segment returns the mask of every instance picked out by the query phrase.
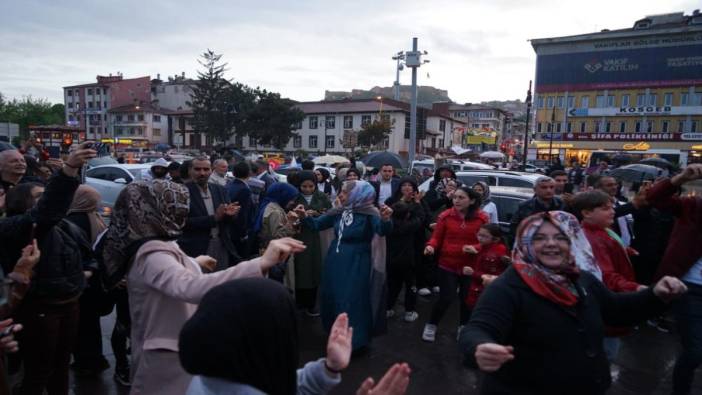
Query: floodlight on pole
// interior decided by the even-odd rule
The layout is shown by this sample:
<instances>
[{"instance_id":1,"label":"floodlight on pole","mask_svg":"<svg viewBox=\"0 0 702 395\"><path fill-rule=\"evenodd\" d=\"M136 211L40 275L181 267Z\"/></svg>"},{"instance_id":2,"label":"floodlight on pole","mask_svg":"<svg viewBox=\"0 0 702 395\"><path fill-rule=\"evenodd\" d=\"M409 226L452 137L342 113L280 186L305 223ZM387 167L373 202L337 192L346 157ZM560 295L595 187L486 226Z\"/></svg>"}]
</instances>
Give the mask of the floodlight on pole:
<instances>
[{"instance_id":1,"label":"floodlight on pole","mask_svg":"<svg viewBox=\"0 0 702 395\"><path fill-rule=\"evenodd\" d=\"M409 166L411 167L416 155L417 125L417 69L423 64L427 63L427 61L422 61L421 56L429 53L426 51L418 51L418 40L415 36L413 39L413 46L412 51L405 52L405 65L412 69L411 103L410 110L410 129L409 148Z\"/></svg>"}]
</instances>

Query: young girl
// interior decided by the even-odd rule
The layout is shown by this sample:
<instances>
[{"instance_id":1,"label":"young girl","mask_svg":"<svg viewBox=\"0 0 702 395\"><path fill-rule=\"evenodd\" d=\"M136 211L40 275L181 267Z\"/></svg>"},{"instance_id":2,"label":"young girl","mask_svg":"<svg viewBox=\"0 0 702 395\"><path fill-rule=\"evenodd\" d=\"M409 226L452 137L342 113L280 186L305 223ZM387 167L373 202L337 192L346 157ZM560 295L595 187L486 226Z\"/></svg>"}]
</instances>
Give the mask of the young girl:
<instances>
[{"instance_id":1,"label":"young girl","mask_svg":"<svg viewBox=\"0 0 702 395\"><path fill-rule=\"evenodd\" d=\"M462 302L466 296L466 291L470 277L462 276L463 266L474 267L474 256L467 254L463 250L463 246L467 244L477 244L478 240L476 236L481 226L489 222L488 216L480 210L480 195L471 188L466 186L461 186L452 195L453 207L442 212L439 216L431 238L425 248L424 255L431 255L438 254L438 281L440 289L439 298L435 304L429 321L424 328L422 339L430 342L434 341L438 324L456 296L457 286L459 290L459 298ZM459 329L467 322L469 313L466 305L461 302Z\"/></svg>"},{"instance_id":2,"label":"young girl","mask_svg":"<svg viewBox=\"0 0 702 395\"><path fill-rule=\"evenodd\" d=\"M508 250L503 241L503 234L498 224L490 223L482 226L477 234L478 244L474 245L465 245L462 250L468 254L475 256L475 267L465 266L463 269L463 274L472 278L465 302L471 311L474 307L485 286L506 270L510 262L508 255Z\"/></svg>"},{"instance_id":3,"label":"young girl","mask_svg":"<svg viewBox=\"0 0 702 395\"><path fill-rule=\"evenodd\" d=\"M295 256L295 295L298 306L304 308L307 315L315 317L319 315L315 307L316 303L317 289L321 281L322 263L322 248L320 240L320 232L302 226L300 233L295 237L306 245L305 251ZM331 208L331 203L327 195L318 189L314 173L310 171L299 172L299 194L295 202L297 208L300 204L305 209L308 216L318 217Z\"/></svg>"}]
</instances>

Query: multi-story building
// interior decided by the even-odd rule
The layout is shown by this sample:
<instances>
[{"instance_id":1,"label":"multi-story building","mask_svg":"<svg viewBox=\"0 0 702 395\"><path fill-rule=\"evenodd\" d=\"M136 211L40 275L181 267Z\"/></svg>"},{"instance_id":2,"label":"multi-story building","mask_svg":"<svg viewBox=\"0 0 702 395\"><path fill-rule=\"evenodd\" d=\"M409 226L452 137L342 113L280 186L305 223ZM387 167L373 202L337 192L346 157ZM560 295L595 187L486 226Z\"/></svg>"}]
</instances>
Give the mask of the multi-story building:
<instances>
[{"instance_id":1,"label":"multi-story building","mask_svg":"<svg viewBox=\"0 0 702 395\"><path fill-rule=\"evenodd\" d=\"M610 30L573 36L539 39L530 41L537 55L536 65L534 139L530 146L530 158L545 159L558 154L565 161L575 157L584 163L595 157L594 152L613 155L624 150L640 157L658 155L675 162L686 163L702 156L702 15L696 10L691 16L678 13L649 16L636 22L632 28ZM548 146L552 143L553 151L549 152Z\"/></svg>"},{"instance_id":2,"label":"multi-story building","mask_svg":"<svg viewBox=\"0 0 702 395\"><path fill-rule=\"evenodd\" d=\"M161 80L159 75L156 79L151 81L152 85L152 101L155 106L159 107L168 118L167 130L168 144L175 147L198 148L211 145L209 137L197 132L193 130L192 125L193 111L188 103L191 102L191 94L197 81L186 77L184 73L180 75L170 76L165 80Z\"/></svg>"},{"instance_id":3,"label":"multi-story building","mask_svg":"<svg viewBox=\"0 0 702 395\"><path fill-rule=\"evenodd\" d=\"M168 118L163 109L156 107L149 102L140 102L111 108L108 111L109 130L111 131L110 137L103 138L105 142L116 142L118 148L152 148L156 145L161 144L166 144L168 141Z\"/></svg>"},{"instance_id":4,"label":"multi-story building","mask_svg":"<svg viewBox=\"0 0 702 395\"><path fill-rule=\"evenodd\" d=\"M286 153L301 150L318 153L342 153L353 148L347 144L354 140L350 136L358 133L364 125L382 117L388 119L392 125L392 131L384 145L384 149L407 156L409 143L410 107L408 103L385 98L376 99L353 99L297 103L296 107L305 113L305 118L296 128L295 135L285 148ZM453 130L459 125L464 126L463 122L458 121L439 111L419 107L417 119L418 150L431 152L449 148L452 143ZM234 139L234 145L245 150L275 150L270 146L263 146L257 143L253 137L237 135Z\"/></svg>"},{"instance_id":5,"label":"multi-story building","mask_svg":"<svg viewBox=\"0 0 702 395\"><path fill-rule=\"evenodd\" d=\"M495 147L508 130L510 117L508 112L496 107L492 107L472 104L463 104L451 103L448 108L450 116L458 120L465 122L465 129L461 130L461 145L476 146L474 147L487 145L489 149L495 149Z\"/></svg>"}]
</instances>

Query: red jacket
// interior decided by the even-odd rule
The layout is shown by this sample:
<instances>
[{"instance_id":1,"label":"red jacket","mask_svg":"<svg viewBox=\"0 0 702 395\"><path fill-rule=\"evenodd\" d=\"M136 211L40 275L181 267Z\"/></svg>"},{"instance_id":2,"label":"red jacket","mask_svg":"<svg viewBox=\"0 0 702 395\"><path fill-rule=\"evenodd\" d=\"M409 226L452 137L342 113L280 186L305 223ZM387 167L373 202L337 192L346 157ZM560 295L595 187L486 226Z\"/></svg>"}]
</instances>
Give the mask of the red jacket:
<instances>
[{"instance_id":1,"label":"red jacket","mask_svg":"<svg viewBox=\"0 0 702 395\"><path fill-rule=\"evenodd\" d=\"M438 257L438 263L440 268L461 275L463 266L474 266L474 256L464 253L462 249L464 245L478 244L477 233L481 226L489 222L488 215L479 209L473 218L467 220L456 208L451 208L444 211L438 216L436 226L427 245L433 247Z\"/></svg>"},{"instance_id":2,"label":"red jacket","mask_svg":"<svg viewBox=\"0 0 702 395\"><path fill-rule=\"evenodd\" d=\"M609 235L605 229L583 222L583 228L586 236L591 246L597 263L602 271L604 284L610 290L614 292L632 292L637 290L639 285L636 281L633 268L626 251L620 243Z\"/></svg>"},{"instance_id":3,"label":"red jacket","mask_svg":"<svg viewBox=\"0 0 702 395\"><path fill-rule=\"evenodd\" d=\"M655 277L659 278L666 275L678 277L683 277L702 255L702 197L676 197L677 188L667 179L654 184L647 194L647 201L654 207L660 210L672 212L676 219L665 253Z\"/></svg>"},{"instance_id":4,"label":"red jacket","mask_svg":"<svg viewBox=\"0 0 702 395\"><path fill-rule=\"evenodd\" d=\"M471 308L474 307L484 287L481 277L483 274L496 275L502 274L509 264L503 262L501 258L508 255L507 247L503 243L499 242L484 246L479 244L473 246L479 251L475 258L475 266L467 296L465 301Z\"/></svg>"}]
</instances>

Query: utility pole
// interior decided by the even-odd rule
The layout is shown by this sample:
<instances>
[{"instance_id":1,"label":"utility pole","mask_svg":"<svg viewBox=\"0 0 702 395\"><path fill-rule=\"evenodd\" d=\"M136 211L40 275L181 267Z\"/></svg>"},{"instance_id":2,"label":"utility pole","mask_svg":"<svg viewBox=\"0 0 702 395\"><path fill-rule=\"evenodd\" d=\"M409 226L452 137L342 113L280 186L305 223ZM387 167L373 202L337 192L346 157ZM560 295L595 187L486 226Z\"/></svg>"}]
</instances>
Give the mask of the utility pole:
<instances>
[{"instance_id":1,"label":"utility pole","mask_svg":"<svg viewBox=\"0 0 702 395\"><path fill-rule=\"evenodd\" d=\"M396 70L396 77L395 81L393 85L393 99L399 101L400 99L400 84L399 79L400 71L402 71L404 67L403 61L405 60L405 52L401 51L391 58L397 61Z\"/></svg>"},{"instance_id":2,"label":"utility pole","mask_svg":"<svg viewBox=\"0 0 702 395\"><path fill-rule=\"evenodd\" d=\"M405 65L412 69L411 103L410 110L410 126L409 149L409 166L411 167L416 155L417 133L417 68L423 64L430 62L427 60L421 61L421 56L427 54L426 50L422 52L418 51L418 40L415 36L413 39L413 46L412 51L405 53Z\"/></svg>"},{"instance_id":3,"label":"utility pole","mask_svg":"<svg viewBox=\"0 0 702 395\"><path fill-rule=\"evenodd\" d=\"M522 170L526 170L526 165L528 152L529 136L529 126L530 114L532 103L532 94L531 90L532 86L532 81L530 80L529 84L529 88L527 94L526 103L527 107L526 116L525 132L523 144L524 145L523 150L522 166Z\"/></svg>"}]
</instances>

